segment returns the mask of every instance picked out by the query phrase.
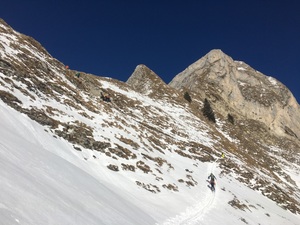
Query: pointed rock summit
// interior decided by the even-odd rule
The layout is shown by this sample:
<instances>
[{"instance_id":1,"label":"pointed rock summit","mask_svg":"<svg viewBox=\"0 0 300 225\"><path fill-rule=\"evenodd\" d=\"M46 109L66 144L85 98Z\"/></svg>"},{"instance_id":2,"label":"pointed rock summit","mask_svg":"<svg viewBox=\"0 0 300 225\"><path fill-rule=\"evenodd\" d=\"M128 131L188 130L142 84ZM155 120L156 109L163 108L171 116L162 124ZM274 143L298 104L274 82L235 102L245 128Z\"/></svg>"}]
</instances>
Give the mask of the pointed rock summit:
<instances>
[{"instance_id":1,"label":"pointed rock summit","mask_svg":"<svg viewBox=\"0 0 300 225\"><path fill-rule=\"evenodd\" d=\"M274 78L265 75L255 70L243 62L234 60L220 50L212 50L202 58L191 65L176 76L168 85L177 89L187 88L201 96L202 99L207 98L212 102L215 108L225 116L229 113L240 117L244 117L262 122L270 129L279 135L286 135L300 138L300 109L296 100L288 89L281 83Z\"/></svg>"},{"instance_id":2,"label":"pointed rock summit","mask_svg":"<svg viewBox=\"0 0 300 225\"><path fill-rule=\"evenodd\" d=\"M149 95L154 92L156 93L160 90L165 88L169 89L169 88L165 82L154 72L146 66L141 64L137 66L133 73L129 78L126 83L130 86L136 91L142 94Z\"/></svg>"}]
</instances>

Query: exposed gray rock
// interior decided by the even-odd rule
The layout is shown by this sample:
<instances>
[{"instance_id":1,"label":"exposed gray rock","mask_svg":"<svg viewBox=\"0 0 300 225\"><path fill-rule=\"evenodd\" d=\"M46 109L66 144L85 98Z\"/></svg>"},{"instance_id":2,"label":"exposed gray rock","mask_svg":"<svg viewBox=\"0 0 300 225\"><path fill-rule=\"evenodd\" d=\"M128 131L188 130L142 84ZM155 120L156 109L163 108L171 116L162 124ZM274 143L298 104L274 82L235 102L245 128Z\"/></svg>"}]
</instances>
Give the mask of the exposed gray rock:
<instances>
[{"instance_id":1,"label":"exposed gray rock","mask_svg":"<svg viewBox=\"0 0 300 225\"><path fill-rule=\"evenodd\" d=\"M274 78L265 75L255 70L243 62L239 61L235 61L220 50L212 50L205 56L191 65L176 76L168 85L177 89L186 88L198 94L202 99L207 98L213 102L215 108L218 108L218 111L225 116L229 113L233 113L242 117L257 120L263 123L278 135L283 136L288 135L294 137L300 137L300 109L296 100L286 86Z\"/></svg>"},{"instance_id":2,"label":"exposed gray rock","mask_svg":"<svg viewBox=\"0 0 300 225\"><path fill-rule=\"evenodd\" d=\"M143 94L148 94L154 89L156 89L155 86L165 84L163 80L161 78L145 65L138 65L131 76L129 78L126 83L132 87L135 90Z\"/></svg>"}]
</instances>

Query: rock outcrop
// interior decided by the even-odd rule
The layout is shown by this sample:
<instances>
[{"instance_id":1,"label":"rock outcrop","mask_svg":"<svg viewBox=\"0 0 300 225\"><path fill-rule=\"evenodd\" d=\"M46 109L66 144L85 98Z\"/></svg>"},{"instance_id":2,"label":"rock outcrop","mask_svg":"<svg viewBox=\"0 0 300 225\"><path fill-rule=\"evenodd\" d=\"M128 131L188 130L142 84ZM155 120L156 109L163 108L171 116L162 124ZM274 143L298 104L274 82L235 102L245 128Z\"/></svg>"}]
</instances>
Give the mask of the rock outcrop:
<instances>
[{"instance_id":1,"label":"rock outcrop","mask_svg":"<svg viewBox=\"0 0 300 225\"><path fill-rule=\"evenodd\" d=\"M146 95L152 98L160 99L163 98L169 98L173 95L177 96L178 94L174 89L169 87L158 75L146 66L144 65L138 65L132 74L126 82L128 85L136 91L144 95Z\"/></svg>"},{"instance_id":2,"label":"rock outcrop","mask_svg":"<svg viewBox=\"0 0 300 225\"><path fill-rule=\"evenodd\" d=\"M219 112L225 116L229 113L237 116L235 117L244 117L262 122L272 131L281 136L287 136L295 138L300 138L300 108L296 100L286 86L274 78L266 76L255 70L245 63L240 61L235 61L220 50L213 50L204 57L192 64L172 80L169 85L177 89L186 88L198 94L203 99L208 98Z\"/></svg>"}]
</instances>

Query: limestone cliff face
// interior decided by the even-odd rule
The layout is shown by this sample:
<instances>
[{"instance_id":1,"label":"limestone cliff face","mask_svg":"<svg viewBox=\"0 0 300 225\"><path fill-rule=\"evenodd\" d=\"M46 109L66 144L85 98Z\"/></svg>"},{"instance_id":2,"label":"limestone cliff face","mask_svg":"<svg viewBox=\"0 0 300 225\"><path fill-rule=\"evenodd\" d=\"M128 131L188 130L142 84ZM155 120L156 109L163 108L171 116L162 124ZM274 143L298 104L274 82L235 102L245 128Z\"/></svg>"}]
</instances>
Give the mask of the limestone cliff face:
<instances>
[{"instance_id":1,"label":"limestone cliff face","mask_svg":"<svg viewBox=\"0 0 300 225\"><path fill-rule=\"evenodd\" d=\"M265 75L255 70L243 62L239 61L235 61L220 50L213 50L202 58L191 65L173 79L169 85L177 89L187 88L196 93L203 98L208 98L219 112L225 116L229 113L233 113L239 116L261 121L278 135L286 135L300 138L300 109L296 100L288 89L281 83L274 78Z\"/></svg>"}]
</instances>

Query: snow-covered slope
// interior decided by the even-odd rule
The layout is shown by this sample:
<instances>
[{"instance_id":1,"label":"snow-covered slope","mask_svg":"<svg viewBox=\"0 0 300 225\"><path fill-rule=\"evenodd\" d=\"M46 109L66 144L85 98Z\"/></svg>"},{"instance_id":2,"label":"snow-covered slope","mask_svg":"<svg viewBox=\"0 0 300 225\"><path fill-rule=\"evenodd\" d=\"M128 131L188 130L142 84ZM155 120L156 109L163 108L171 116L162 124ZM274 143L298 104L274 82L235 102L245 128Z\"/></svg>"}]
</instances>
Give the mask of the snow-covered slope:
<instances>
[{"instance_id":1,"label":"snow-covered slope","mask_svg":"<svg viewBox=\"0 0 300 225\"><path fill-rule=\"evenodd\" d=\"M7 107L1 102L1 141L0 145L1 155L1 187L0 224L121 224L153 224L155 220L147 213L142 210L136 202L138 200L134 198L130 201L127 200L120 188L106 182L100 177L104 170L99 166L90 166L71 150L71 146L64 141L55 139L40 125L32 121L27 117Z\"/></svg>"},{"instance_id":2,"label":"snow-covered slope","mask_svg":"<svg viewBox=\"0 0 300 225\"><path fill-rule=\"evenodd\" d=\"M299 170L299 141L274 136L258 122L240 119L233 124L216 111L216 123L209 122L202 113L203 101L190 91L191 103L185 99L183 93L167 86L150 70L140 65L131 80L135 87L109 78L99 77L81 72L79 77L75 76L78 71L69 70L61 63L52 57L36 41L13 30L4 21L0 21L0 116L0 176L1 180L0 205L0 224L160 224L258 224L299 224ZM217 177L217 189L214 194L208 186L207 177L212 171ZM110 93L110 103L101 99L101 93ZM222 152L226 153L224 158L220 158Z\"/></svg>"},{"instance_id":3,"label":"snow-covered slope","mask_svg":"<svg viewBox=\"0 0 300 225\"><path fill-rule=\"evenodd\" d=\"M208 173L221 174L221 170L218 166L218 162L197 163L197 168L194 176L200 184L195 188L187 189L178 193L168 192L156 195L137 187L125 173L117 174L109 170L101 163L90 162L83 159L80 153L74 151L72 145L60 138L53 138L52 134L39 124L0 102L1 126L0 156L1 196L0 210L1 224L5 225L16 224L54 224L58 225L73 224L161 224L233 224L299 224L300 217L285 210L280 207L266 197L242 184L235 179L236 173L229 176L218 176L216 193L211 192L206 181ZM178 155L174 155L172 160L179 167L186 168L189 160L182 160Z\"/></svg>"}]
</instances>

